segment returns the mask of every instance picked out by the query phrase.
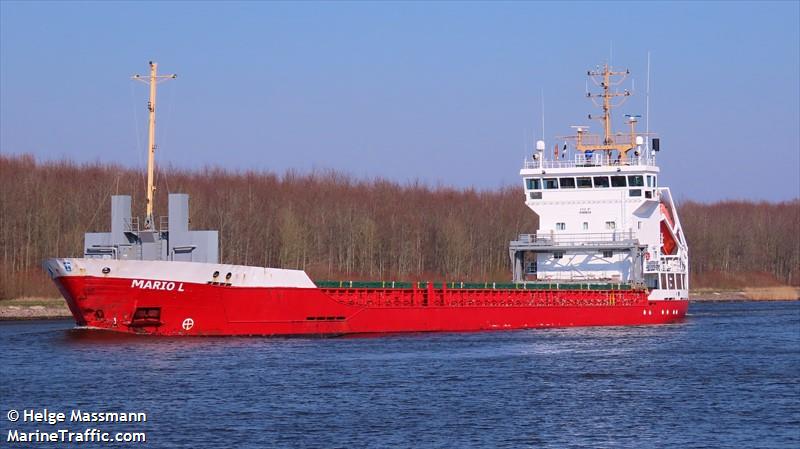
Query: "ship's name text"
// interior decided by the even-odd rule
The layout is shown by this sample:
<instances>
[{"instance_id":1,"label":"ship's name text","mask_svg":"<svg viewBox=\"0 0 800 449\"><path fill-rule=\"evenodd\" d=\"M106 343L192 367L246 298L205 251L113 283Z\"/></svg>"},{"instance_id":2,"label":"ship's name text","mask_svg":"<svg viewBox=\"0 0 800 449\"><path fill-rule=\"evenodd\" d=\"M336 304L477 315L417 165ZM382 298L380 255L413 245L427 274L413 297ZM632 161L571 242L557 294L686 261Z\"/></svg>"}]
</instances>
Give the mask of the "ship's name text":
<instances>
[{"instance_id":1,"label":"ship's name text","mask_svg":"<svg viewBox=\"0 0 800 449\"><path fill-rule=\"evenodd\" d=\"M131 288L147 289L156 290L171 291L184 292L183 283L179 283L163 281L143 280L134 279L132 281Z\"/></svg>"}]
</instances>

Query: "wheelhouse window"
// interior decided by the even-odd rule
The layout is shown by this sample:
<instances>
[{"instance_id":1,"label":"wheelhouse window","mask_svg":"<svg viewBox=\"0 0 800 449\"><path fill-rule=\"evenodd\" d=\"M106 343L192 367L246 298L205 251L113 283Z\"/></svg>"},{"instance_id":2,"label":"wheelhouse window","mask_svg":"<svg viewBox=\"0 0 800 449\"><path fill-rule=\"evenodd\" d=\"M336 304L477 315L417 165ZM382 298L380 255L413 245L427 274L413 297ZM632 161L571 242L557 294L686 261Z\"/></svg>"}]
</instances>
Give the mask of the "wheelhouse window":
<instances>
[{"instance_id":1,"label":"wheelhouse window","mask_svg":"<svg viewBox=\"0 0 800 449\"><path fill-rule=\"evenodd\" d=\"M558 182L557 178L545 178L544 177L543 182L544 189L558 189Z\"/></svg>"},{"instance_id":2,"label":"wheelhouse window","mask_svg":"<svg viewBox=\"0 0 800 449\"><path fill-rule=\"evenodd\" d=\"M579 177L577 178L576 179L578 188L591 188L592 186L592 181L590 177Z\"/></svg>"},{"instance_id":3,"label":"wheelhouse window","mask_svg":"<svg viewBox=\"0 0 800 449\"><path fill-rule=\"evenodd\" d=\"M647 187L653 187L653 176L649 175L647 175L646 178L647 183Z\"/></svg>"},{"instance_id":4,"label":"wheelhouse window","mask_svg":"<svg viewBox=\"0 0 800 449\"><path fill-rule=\"evenodd\" d=\"M632 187L643 187L644 185L644 180L642 175L629 175L628 178L628 185Z\"/></svg>"},{"instance_id":5,"label":"wheelhouse window","mask_svg":"<svg viewBox=\"0 0 800 449\"><path fill-rule=\"evenodd\" d=\"M526 178L526 186L528 190L540 190L541 188L541 180L537 178Z\"/></svg>"},{"instance_id":6,"label":"wheelhouse window","mask_svg":"<svg viewBox=\"0 0 800 449\"><path fill-rule=\"evenodd\" d=\"M571 177L566 177L564 178L559 178L559 180L560 188L563 189L567 188L572 189L570 188L575 188L575 179Z\"/></svg>"},{"instance_id":7,"label":"wheelhouse window","mask_svg":"<svg viewBox=\"0 0 800 449\"><path fill-rule=\"evenodd\" d=\"M614 187L626 187L627 185L625 176L611 176L611 186Z\"/></svg>"},{"instance_id":8,"label":"wheelhouse window","mask_svg":"<svg viewBox=\"0 0 800 449\"><path fill-rule=\"evenodd\" d=\"M604 188L610 187L609 178L606 176L598 176L593 178L594 180L594 185L595 187Z\"/></svg>"}]
</instances>

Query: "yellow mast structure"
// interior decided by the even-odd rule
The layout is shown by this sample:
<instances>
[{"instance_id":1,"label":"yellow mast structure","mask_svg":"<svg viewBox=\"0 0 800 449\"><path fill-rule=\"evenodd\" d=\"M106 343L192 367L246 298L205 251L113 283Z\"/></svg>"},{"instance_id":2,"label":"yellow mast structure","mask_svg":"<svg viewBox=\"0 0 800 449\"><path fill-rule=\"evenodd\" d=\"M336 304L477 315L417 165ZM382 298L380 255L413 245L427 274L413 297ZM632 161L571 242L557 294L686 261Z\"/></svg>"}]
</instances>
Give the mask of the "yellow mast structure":
<instances>
[{"instance_id":1,"label":"yellow mast structure","mask_svg":"<svg viewBox=\"0 0 800 449\"><path fill-rule=\"evenodd\" d=\"M629 121L630 127L630 135L627 142L622 139L617 143L612 132L611 119L611 112L613 108L621 106L631 94L628 90L611 92L611 87L621 84L630 74L629 70L621 71L613 71L609 64L604 64L601 70L589 71L587 73L594 83L602 88L602 93L596 94L587 91L587 96L597 106L602 108L603 114L599 117L593 117L590 113L589 118L602 120L604 124L604 134L602 140L597 139L592 143L587 143L587 133L585 128L577 127L576 145L575 149L582 152L593 151L605 151L609 159L612 151L618 151L621 163L627 162L627 152L636 147L636 138L635 125L637 121L633 116ZM611 100L616 97L622 97L622 100L615 104ZM621 77L615 81L614 77ZM590 136L597 138L598 136Z\"/></svg>"},{"instance_id":2,"label":"yellow mast structure","mask_svg":"<svg viewBox=\"0 0 800 449\"><path fill-rule=\"evenodd\" d=\"M140 75L133 75L132 79L140 81L149 84L150 90L148 105L149 117L148 156L147 178L146 205L145 229L154 231L153 208L155 187L154 182L154 160L156 147L155 138L156 95L156 87L158 83L166 80L176 78L177 74L157 75L157 63L150 61L150 73L149 77L144 77Z\"/></svg>"}]
</instances>

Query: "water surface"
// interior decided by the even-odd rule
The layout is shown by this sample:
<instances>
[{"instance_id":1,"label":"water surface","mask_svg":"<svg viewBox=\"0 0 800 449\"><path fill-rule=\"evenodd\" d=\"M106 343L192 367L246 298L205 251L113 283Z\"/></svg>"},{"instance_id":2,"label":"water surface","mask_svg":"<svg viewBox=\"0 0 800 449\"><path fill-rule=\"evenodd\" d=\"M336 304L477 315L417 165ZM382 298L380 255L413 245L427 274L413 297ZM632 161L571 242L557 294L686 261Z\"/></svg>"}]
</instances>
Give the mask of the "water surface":
<instances>
[{"instance_id":1,"label":"water surface","mask_svg":"<svg viewBox=\"0 0 800 449\"><path fill-rule=\"evenodd\" d=\"M32 409L147 412L147 423L94 424L103 430L145 431L149 447L229 448L234 447L394 447L435 448L614 447L800 448L800 302L734 302L726 303L692 303L688 319L680 325L558 329L472 333L423 334L324 339L207 338L170 339L113 335L104 332L75 330L71 321L0 322L0 417L3 445L10 429L53 431L52 425L9 423L6 411ZM78 432L88 425L69 423L65 427ZM109 447L83 444L75 447ZM55 447L42 442L35 447Z\"/></svg>"}]
</instances>

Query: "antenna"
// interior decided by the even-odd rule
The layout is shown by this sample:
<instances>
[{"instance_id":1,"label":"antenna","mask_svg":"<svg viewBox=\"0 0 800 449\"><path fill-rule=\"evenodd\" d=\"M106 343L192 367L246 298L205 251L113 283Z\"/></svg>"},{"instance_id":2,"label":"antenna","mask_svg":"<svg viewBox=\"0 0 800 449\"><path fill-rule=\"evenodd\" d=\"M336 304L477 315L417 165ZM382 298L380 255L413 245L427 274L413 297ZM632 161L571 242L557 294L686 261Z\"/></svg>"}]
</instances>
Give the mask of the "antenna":
<instances>
[{"instance_id":1,"label":"antenna","mask_svg":"<svg viewBox=\"0 0 800 449\"><path fill-rule=\"evenodd\" d=\"M542 135L542 140L546 139L545 138L545 110L543 93L543 89L542 87L540 96L541 102L541 117L542 125L541 129Z\"/></svg>"},{"instance_id":2,"label":"antenna","mask_svg":"<svg viewBox=\"0 0 800 449\"><path fill-rule=\"evenodd\" d=\"M613 54L613 41L610 41L609 44L609 56L608 65L611 66L612 66Z\"/></svg>"},{"instance_id":3,"label":"antenna","mask_svg":"<svg viewBox=\"0 0 800 449\"><path fill-rule=\"evenodd\" d=\"M646 122L646 136L648 136L646 146L648 153L650 149L649 126L649 121L650 113L649 115L650 103L650 50L647 53L647 67L646 88L646 92L645 96L646 100L646 110L645 114Z\"/></svg>"},{"instance_id":4,"label":"antenna","mask_svg":"<svg viewBox=\"0 0 800 449\"><path fill-rule=\"evenodd\" d=\"M150 85L150 95L147 107L149 112L149 126L148 159L147 188L146 196L147 200L146 206L145 229L150 230L154 230L153 211L154 193L155 189L154 182L154 158L156 146L155 141L155 124L156 102L156 87L158 83L169 79L173 79L178 76L174 74L164 75L157 75L157 63L150 61L150 76L146 78L139 75L133 75L132 79L140 81Z\"/></svg>"}]
</instances>

